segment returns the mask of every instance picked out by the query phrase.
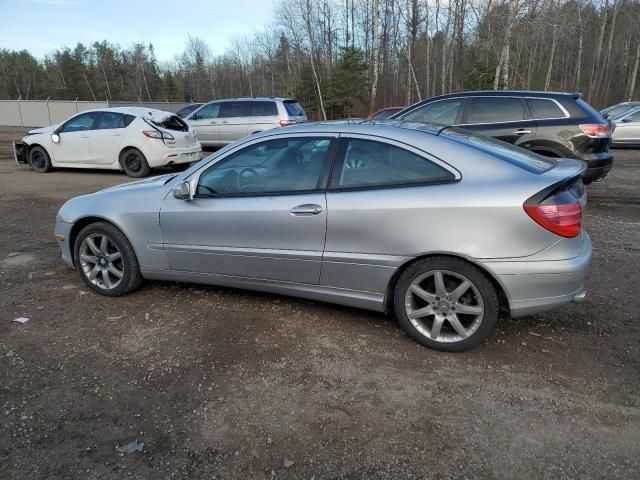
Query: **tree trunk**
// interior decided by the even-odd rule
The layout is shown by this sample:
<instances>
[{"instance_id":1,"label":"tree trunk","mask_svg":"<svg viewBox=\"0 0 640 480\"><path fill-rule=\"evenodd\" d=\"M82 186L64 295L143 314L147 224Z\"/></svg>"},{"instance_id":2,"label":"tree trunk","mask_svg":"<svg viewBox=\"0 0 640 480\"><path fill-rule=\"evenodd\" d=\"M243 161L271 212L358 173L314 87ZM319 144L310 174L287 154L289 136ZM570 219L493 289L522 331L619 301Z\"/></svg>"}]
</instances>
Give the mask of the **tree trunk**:
<instances>
[{"instance_id":1,"label":"tree trunk","mask_svg":"<svg viewBox=\"0 0 640 480\"><path fill-rule=\"evenodd\" d=\"M632 101L634 96L639 67L640 61L640 42L637 43L636 52L634 66L632 72L626 101Z\"/></svg>"},{"instance_id":2,"label":"tree trunk","mask_svg":"<svg viewBox=\"0 0 640 480\"><path fill-rule=\"evenodd\" d=\"M370 101L370 113L375 112L379 72L379 0L373 0L373 16L372 20L373 24L372 56L372 81Z\"/></svg>"},{"instance_id":3,"label":"tree trunk","mask_svg":"<svg viewBox=\"0 0 640 480\"><path fill-rule=\"evenodd\" d=\"M556 48L557 46L557 24L554 24L552 38L552 45L550 54L544 89L545 91L549 90L551 79Z\"/></svg>"},{"instance_id":4,"label":"tree trunk","mask_svg":"<svg viewBox=\"0 0 640 480\"><path fill-rule=\"evenodd\" d=\"M601 26L596 46L596 50L593 63L589 87L589 97L592 102L595 98L596 78L600 62L601 54L604 38L606 28L608 9L608 0L606 0L604 5Z\"/></svg>"},{"instance_id":5,"label":"tree trunk","mask_svg":"<svg viewBox=\"0 0 640 480\"><path fill-rule=\"evenodd\" d=\"M323 120L327 120L326 112L324 106L320 82L315 60L313 29L311 23L311 0L306 0L306 4L305 21L310 44L310 61L317 92L320 111Z\"/></svg>"}]
</instances>

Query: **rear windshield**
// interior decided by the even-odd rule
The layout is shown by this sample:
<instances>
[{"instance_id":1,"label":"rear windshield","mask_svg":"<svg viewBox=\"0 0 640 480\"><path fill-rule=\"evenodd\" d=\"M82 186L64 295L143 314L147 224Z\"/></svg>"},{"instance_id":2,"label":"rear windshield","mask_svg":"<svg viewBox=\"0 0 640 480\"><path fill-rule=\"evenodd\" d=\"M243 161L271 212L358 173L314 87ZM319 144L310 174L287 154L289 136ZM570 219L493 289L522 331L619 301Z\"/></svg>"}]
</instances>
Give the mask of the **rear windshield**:
<instances>
[{"instance_id":1,"label":"rear windshield","mask_svg":"<svg viewBox=\"0 0 640 480\"><path fill-rule=\"evenodd\" d=\"M293 100L288 100L283 102L288 115L293 117L300 116L305 116L305 111L297 101Z\"/></svg>"},{"instance_id":2,"label":"rear windshield","mask_svg":"<svg viewBox=\"0 0 640 480\"><path fill-rule=\"evenodd\" d=\"M538 154L493 138L477 135L460 129L452 128L447 128L440 134L453 140L470 146L532 173L539 174L549 170L556 165L556 161L552 158L544 157Z\"/></svg>"}]
</instances>

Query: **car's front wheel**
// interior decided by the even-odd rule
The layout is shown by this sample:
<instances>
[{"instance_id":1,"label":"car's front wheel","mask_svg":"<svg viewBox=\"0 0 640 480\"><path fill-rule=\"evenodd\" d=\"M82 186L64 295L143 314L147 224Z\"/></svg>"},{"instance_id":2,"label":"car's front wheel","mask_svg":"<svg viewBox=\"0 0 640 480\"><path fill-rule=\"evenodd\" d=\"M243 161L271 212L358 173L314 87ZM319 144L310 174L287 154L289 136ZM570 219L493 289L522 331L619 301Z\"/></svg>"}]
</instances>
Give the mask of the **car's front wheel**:
<instances>
[{"instance_id":1,"label":"car's front wheel","mask_svg":"<svg viewBox=\"0 0 640 480\"><path fill-rule=\"evenodd\" d=\"M108 296L119 296L134 290L140 286L142 279L137 258L131 244L118 228L108 223L98 222L84 227L79 233L74 246L74 262L84 282L92 289L98 293Z\"/></svg>"},{"instance_id":2,"label":"car's front wheel","mask_svg":"<svg viewBox=\"0 0 640 480\"><path fill-rule=\"evenodd\" d=\"M38 146L34 146L30 148L28 156L28 162L31 168L35 171L39 173L44 173L48 172L52 170L52 165L49 154L47 152L43 147Z\"/></svg>"},{"instance_id":3,"label":"car's front wheel","mask_svg":"<svg viewBox=\"0 0 640 480\"><path fill-rule=\"evenodd\" d=\"M137 149L131 148L124 151L121 156L121 164L126 174L131 177L135 178L139 178L148 176L151 170L147 160L143 153Z\"/></svg>"},{"instance_id":4,"label":"car's front wheel","mask_svg":"<svg viewBox=\"0 0 640 480\"><path fill-rule=\"evenodd\" d=\"M433 257L417 261L411 265L401 274L396 285L394 297L394 308L398 321L405 331L416 341L430 348L445 351L464 351L476 346L489 335L496 323L499 311L499 299L495 288L483 272L474 266L462 260L448 257Z\"/></svg>"}]
</instances>

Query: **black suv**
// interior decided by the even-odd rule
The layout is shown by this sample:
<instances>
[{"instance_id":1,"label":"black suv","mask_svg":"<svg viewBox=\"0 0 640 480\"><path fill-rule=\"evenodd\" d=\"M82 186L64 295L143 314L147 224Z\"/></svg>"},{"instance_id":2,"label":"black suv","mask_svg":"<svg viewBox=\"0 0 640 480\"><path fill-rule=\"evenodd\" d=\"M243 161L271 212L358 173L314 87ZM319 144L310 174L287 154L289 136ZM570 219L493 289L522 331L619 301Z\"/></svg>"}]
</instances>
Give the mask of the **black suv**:
<instances>
[{"instance_id":1,"label":"black suv","mask_svg":"<svg viewBox=\"0 0 640 480\"><path fill-rule=\"evenodd\" d=\"M548 157L581 159L587 164L587 169L583 175L584 184L603 179L612 167L613 158L608 152L611 136L609 123L577 94L530 91L472 91L432 97L406 108L391 117L393 119L412 122L428 122L460 127L484 135L499 139Z\"/></svg>"}]
</instances>

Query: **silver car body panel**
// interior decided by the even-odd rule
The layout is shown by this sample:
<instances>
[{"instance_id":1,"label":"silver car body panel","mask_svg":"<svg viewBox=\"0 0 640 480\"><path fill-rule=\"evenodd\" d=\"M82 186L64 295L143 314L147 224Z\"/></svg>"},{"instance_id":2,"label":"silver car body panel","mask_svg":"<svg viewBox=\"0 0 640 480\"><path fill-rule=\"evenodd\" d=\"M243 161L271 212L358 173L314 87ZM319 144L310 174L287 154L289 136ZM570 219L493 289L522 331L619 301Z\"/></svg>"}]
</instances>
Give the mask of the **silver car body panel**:
<instances>
[{"instance_id":1,"label":"silver car body panel","mask_svg":"<svg viewBox=\"0 0 640 480\"><path fill-rule=\"evenodd\" d=\"M545 311L582 298L585 274L591 258L591 243L585 231L576 238L562 238L542 228L528 217L521 206L531 196L554 183L581 172L582 163L567 159L545 173L535 174L443 135L425 133L423 127L389 125L327 124L308 124L255 134L222 149L180 174L125 184L68 201L60 210L55 231L65 238L60 242L64 259L71 264L72 225L90 218L105 219L119 227L133 244L144 278L183 281L267 291L381 311L387 306L394 277L407 263L427 255L442 254L463 258L485 270L504 291L513 317ZM194 198L191 202L174 198L171 190L182 181L189 181L194 192L201 172L230 154L255 142L292 135L370 138L418 152L457 175L454 181L442 184L395 188L377 188L339 191L331 190L289 195L262 195L227 198ZM309 204L321 207L321 213L311 216L293 216L292 208Z\"/></svg>"}]
</instances>

